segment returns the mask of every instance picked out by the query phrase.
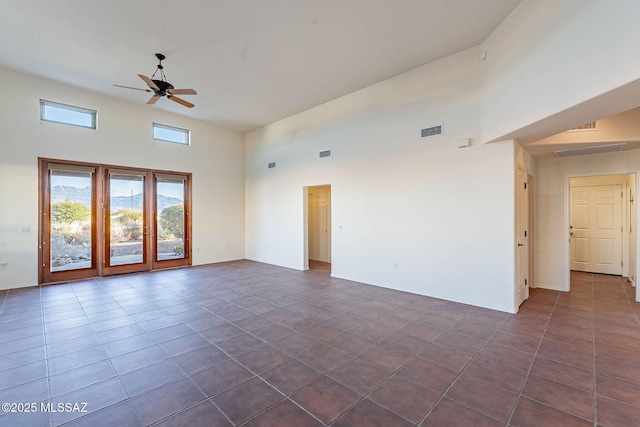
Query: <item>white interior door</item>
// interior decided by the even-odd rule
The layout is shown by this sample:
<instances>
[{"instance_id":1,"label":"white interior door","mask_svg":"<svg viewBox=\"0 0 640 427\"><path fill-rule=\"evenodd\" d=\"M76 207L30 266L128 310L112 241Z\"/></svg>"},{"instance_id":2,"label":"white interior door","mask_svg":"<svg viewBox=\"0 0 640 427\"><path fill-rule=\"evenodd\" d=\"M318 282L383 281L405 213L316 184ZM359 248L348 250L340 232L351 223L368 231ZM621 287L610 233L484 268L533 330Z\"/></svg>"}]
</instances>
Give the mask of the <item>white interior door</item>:
<instances>
[{"instance_id":1,"label":"white interior door","mask_svg":"<svg viewBox=\"0 0 640 427\"><path fill-rule=\"evenodd\" d=\"M518 165L517 170L516 193L516 302L518 306L528 298L529 294L529 289L527 277L528 275L528 238L527 234L528 218L527 176L527 172L522 167Z\"/></svg>"},{"instance_id":2,"label":"white interior door","mask_svg":"<svg viewBox=\"0 0 640 427\"><path fill-rule=\"evenodd\" d=\"M621 185L601 185L591 186L571 187L570 192L570 246L571 266L572 270L606 274L622 275L622 200L623 194Z\"/></svg>"},{"instance_id":3,"label":"white interior door","mask_svg":"<svg viewBox=\"0 0 640 427\"><path fill-rule=\"evenodd\" d=\"M318 188L310 188L308 193L309 215L308 225L309 227L309 259L312 260L331 263L330 250L330 190L327 186Z\"/></svg>"}]
</instances>

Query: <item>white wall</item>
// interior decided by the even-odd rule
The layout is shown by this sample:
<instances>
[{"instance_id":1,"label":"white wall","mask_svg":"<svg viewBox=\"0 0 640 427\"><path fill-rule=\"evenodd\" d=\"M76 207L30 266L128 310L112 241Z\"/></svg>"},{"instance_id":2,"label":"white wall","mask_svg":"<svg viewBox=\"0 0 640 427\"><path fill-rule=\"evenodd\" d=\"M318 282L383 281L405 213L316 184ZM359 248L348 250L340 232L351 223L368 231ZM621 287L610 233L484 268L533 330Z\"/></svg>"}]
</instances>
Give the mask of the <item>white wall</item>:
<instances>
[{"instance_id":1,"label":"white wall","mask_svg":"<svg viewBox=\"0 0 640 427\"><path fill-rule=\"evenodd\" d=\"M193 264L200 264L244 258L244 146L242 134L144 105L137 106L93 93L0 69L0 79L3 83L3 93L0 99L0 127L2 134L0 141L0 265L8 263L0 272L0 289L37 284L38 211L38 157L190 172L193 176ZM38 121L39 98L98 110L98 130L92 130ZM191 129L192 145L188 147L154 141L151 136L151 125L155 122ZM19 226L29 226L30 233L19 233Z\"/></svg>"},{"instance_id":2,"label":"white wall","mask_svg":"<svg viewBox=\"0 0 640 427\"><path fill-rule=\"evenodd\" d=\"M304 269L304 186L330 184L332 191L332 272L334 276L510 312L514 312L514 143L510 142L479 145L480 117L479 50L471 49L354 93L250 133L246 136L246 235L247 259L300 269ZM444 123L444 136L420 139L421 128ZM470 148L457 149L457 139L474 138ZM332 149L331 158L318 159L318 150ZM276 169L267 169L268 162L277 162Z\"/></svg>"},{"instance_id":3,"label":"white wall","mask_svg":"<svg viewBox=\"0 0 640 427\"><path fill-rule=\"evenodd\" d=\"M482 45L489 55L483 63L484 86L482 120L483 140L503 139L512 132L636 80L640 74L640 55L635 54L640 40L640 26L637 21L640 14L640 2L633 0L604 1L600 0L523 0L519 5ZM615 114L611 110L606 115Z\"/></svg>"},{"instance_id":4,"label":"white wall","mask_svg":"<svg viewBox=\"0 0 640 427\"><path fill-rule=\"evenodd\" d=\"M640 150L636 150L611 153L560 158L538 159L536 164L536 275L538 287L560 290L569 290L568 273L569 269L568 258L568 193L569 177L617 174L636 173L640 172ZM633 259L633 266L637 265L637 259Z\"/></svg>"}]
</instances>

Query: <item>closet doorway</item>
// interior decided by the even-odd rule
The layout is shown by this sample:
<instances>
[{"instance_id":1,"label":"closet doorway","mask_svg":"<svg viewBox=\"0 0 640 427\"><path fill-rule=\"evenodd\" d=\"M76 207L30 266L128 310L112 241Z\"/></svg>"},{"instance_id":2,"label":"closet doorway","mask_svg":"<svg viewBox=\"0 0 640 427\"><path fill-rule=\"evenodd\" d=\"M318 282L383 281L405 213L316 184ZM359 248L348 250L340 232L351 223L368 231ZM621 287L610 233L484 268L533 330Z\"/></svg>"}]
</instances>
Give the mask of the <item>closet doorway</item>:
<instances>
[{"instance_id":1,"label":"closet doorway","mask_svg":"<svg viewBox=\"0 0 640 427\"><path fill-rule=\"evenodd\" d=\"M307 254L308 264L314 265L331 264L331 185L324 185L322 186L307 187L307 225L306 229L307 239Z\"/></svg>"}]
</instances>

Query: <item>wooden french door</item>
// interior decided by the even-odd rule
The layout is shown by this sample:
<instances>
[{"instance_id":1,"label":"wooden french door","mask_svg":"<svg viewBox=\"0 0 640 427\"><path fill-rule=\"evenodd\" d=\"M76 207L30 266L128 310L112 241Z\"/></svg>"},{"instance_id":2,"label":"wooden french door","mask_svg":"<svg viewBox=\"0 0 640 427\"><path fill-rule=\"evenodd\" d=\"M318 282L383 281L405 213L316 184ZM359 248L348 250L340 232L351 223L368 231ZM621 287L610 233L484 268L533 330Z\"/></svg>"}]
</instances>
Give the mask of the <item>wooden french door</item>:
<instances>
[{"instance_id":1,"label":"wooden french door","mask_svg":"<svg viewBox=\"0 0 640 427\"><path fill-rule=\"evenodd\" d=\"M102 212L104 223L104 249L103 274L107 275L150 270L150 241L150 229L152 221L149 203L151 190L149 186L151 179L151 172L139 170L105 169L104 177L105 187L104 207Z\"/></svg>"},{"instance_id":2,"label":"wooden french door","mask_svg":"<svg viewBox=\"0 0 640 427\"><path fill-rule=\"evenodd\" d=\"M190 265L190 239L191 175L186 173L160 171L40 159L40 260L39 283L45 283Z\"/></svg>"},{"instance_id":3,"label":"wooden french door","mask_svg":"<svg viewBox=\"0 0 640 427\"><path fill-rule=\"evenodd\" d=\"M152 269L178 267L190 261L191 247L190 239L191 221L191 204L190 175L164 172L153 172L153 178L152 223L150 227L153 231L151 252L152 256Z\"/></svg>"},{"instance_id":4,"label":"wooden french door","mask_svg":"<svg viewBox=\"0 0 640 427\"><path fill-rule=\"evenodd\" d=\"M98 169L94 166L40 161L40 168L40 228L39 262L40 268L39 283L79 279L98 275L101 246L99 245L98 230L100 212L97 208L98 195L101 191L101 181L97 179Z\"/></svg>"}]
</instances>

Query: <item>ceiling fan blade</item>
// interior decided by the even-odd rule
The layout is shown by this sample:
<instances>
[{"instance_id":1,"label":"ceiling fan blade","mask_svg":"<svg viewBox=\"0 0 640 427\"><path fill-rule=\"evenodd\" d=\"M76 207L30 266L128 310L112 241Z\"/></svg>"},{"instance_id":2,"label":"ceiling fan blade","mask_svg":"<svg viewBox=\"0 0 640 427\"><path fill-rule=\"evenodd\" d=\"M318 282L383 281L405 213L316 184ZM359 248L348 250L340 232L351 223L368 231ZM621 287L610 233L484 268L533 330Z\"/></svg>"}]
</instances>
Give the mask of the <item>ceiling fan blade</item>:
<instances>
[{"instance_id":1,"label":"ceiling fan blade","mask_svg":"<svg viewBox=\"0 0 640 427\"><path fill-rule=\"evenodd\" d=\"M167 92L168 92L175 95L197 95L197 92L193 89L168 89Z\"/></svg>"},{"instance_id":2,"label":"ceiling fan blade","mask_svg":"<svg viewBox=\"0 0 640 427\"><path fill-rule=\"evenodd\" d=\"M152 105L150 104L155 104L157 101L161 96L157 95L155 95L151 97L146 103L147 104Z\"/></svg>"},{"instance_id":3,"label":"ceiling fan blade","mask_svg":"<svg viewBox=\"0 0 640 427\"><path fill-rule=\"evenodd\" d=\"M114 84L113 86L117 87L130 89L142 91L149 92L153 92L149 89L145 89L137 88L126 86L118 85Z\"/></svg>"},{"instance_id":4,"label":"ceiling fan blade","mask_svg":"<svg viewBox=\"0 0 640 427\"><path fill-rule=\"evenodd\" d=\"M148 77L141 74L138 74L139 77L152 89L156 91L160 91L160 90L156 84Z\"/></svg>"},{"instance_id":5,"label":"ceiling fan blade","mask_svg":"<svg viewBox=\"0 0 640 427\"><path fill-rule=\"evenodd\" d=\"M195 105L189 102L175 96L169 95L167 95L167 98L184 106L189 108L193 108Z\"/></svg>"}]
</instances>

